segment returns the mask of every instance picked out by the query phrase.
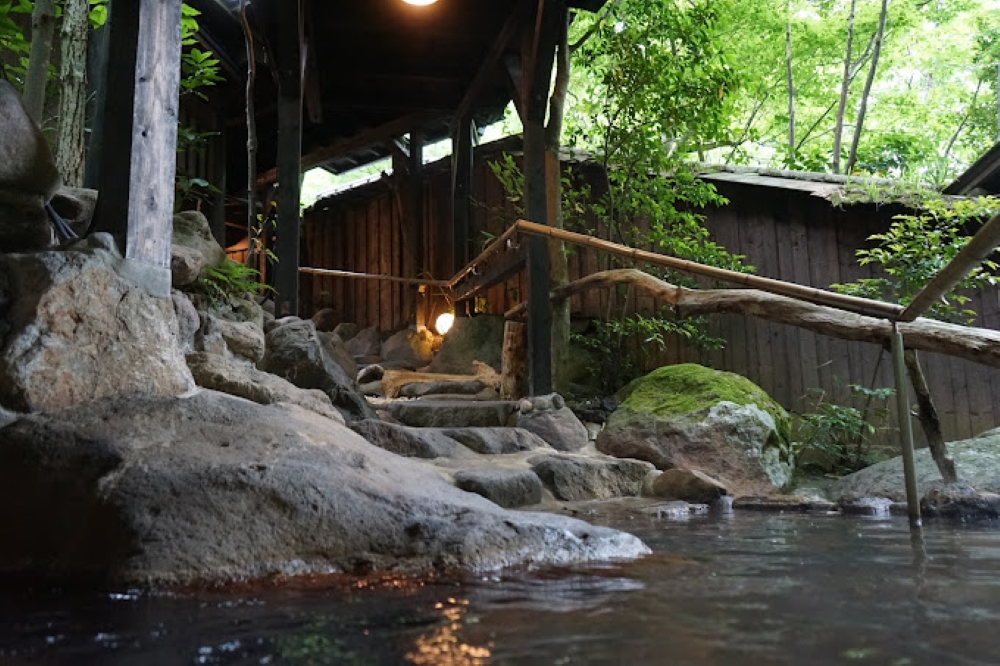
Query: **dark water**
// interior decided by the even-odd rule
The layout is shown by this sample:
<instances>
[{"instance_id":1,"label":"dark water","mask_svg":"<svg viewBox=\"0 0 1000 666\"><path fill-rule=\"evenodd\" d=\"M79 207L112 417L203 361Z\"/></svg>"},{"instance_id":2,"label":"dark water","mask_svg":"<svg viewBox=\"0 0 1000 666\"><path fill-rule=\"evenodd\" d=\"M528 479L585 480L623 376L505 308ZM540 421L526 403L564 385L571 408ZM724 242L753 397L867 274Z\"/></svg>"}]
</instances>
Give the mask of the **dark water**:
<instances>
[{"instance_id":1,"label":"dark water","mask_svg":"<svg viewBox=\"0 0 1000 666\"><path fill-rule=\"evenodd\" d=\"M275 589L153 597L122 590L110 594L4 593L0 605L0 664L431 664L443 666L490 664L1000 664L1000 525L925 525L921 539L912 539L905 520L740 513L729 519L709 516L671 522L643 516L595 516L594 520L626 529L642 537L657 552L640 562L473 577L461 581L386 579L323 588Z\"/></svg>"}]
</instances>

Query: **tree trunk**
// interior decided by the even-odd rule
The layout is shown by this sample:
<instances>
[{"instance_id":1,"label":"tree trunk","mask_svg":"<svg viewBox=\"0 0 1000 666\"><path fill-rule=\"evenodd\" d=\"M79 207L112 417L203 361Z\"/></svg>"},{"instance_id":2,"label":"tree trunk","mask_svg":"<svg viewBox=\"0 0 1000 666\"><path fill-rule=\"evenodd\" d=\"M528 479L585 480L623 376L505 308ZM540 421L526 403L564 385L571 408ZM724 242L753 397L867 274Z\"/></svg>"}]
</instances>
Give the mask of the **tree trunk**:
<instances>
[{"instance_id":1,"label":"tree trunk","mask_svg":"<svg viewBox=\"0 0 1000 666\"><path fill-rule=\"evenodd\" d=\"M856 0L851 0L848 19L847 36L842 83L839 100L834 133L834 139L832 169L835 174L840 174L840 159L844 119L851 78L851 70L854 28L854 23Z\"/></svg>"},{"instance_id":2,"label":"tree trunk","mask_svg":"<svg viewBox=\"0 0 1000 666\"><path fill-rule=\"evenodd\" d=\"M524 323L509 321L505 322L502 352L502 357L500 397L504 400L517 400L527 395L528 391L527 372L527 331Z\"/></svg>"},{"instance_id":3,"label":"tree trunk","mask_svg":"<svg viewBox=\"0 0 1000 666\"><path fill-rule=\"evenodd\" d=\"M568 39L568 14L565 23L561 26L556 58L555 82L549 102L549 118L546 130L546 172L548 200L548 219L551 226L563 229L561 205L561 167L559 156L566 98L571 75L570 54ZM566 369L571 361L569 351L571 316L569 300L554 304L552 315L552 355L553 387L558 392L565 392L568 388L565 383ZM550 262L550 278L553 288L567 284L569 277L567 256L563 242L549 242Z\"/></svg>"},{"instance_id":4,"label":"tree trunk","mask_svg":"<svg viewBox=\"0 0 1000 666\"><path fill-rule=\"evenodd\" d=\"M939 416L930 394L929 388L916 351L912 349L907 349L904 354L904 358L910 380L917 398L918 411L917 416L928 443L931 454L945 483L953 483L958 480L957 474L953 460L949 458L943 436Z\"/></svg>"},{"instance_id":5,"label":"tree trunk","mask_svg":"<svg viewBox=\"0 0 1000 666\"><path fill-rule=\"evenodd\" d=\"M846 168L846 173L851 173L857 159L857 152L871 90L876 73L882 44L884 37L888 6L889 0L882 0L879 22L870 67L863 91Z\"/></svg>"},{"instance_id":6,"label":"tree trunk","mask_svg":"<svg viewBox=\"0 0 1000 666\"><path fill-rule=\"evenodd\" d=\"M85 163L85 112L87 99L86 71L87 67L87 40L89 28L89 0L65 0L61 36L60 100L57 133L58 139L56 153L57 166L67 186L80 187L83 183Z\"/></svg>"},{"instance_id":7,"label":"tree trunk","mask_svg":"<svg viewBox=\"0 0 1000 666\"><path fill-rule=\"evenodd\" d=\"M796 149L795 136L795 95L793 71L791 1L789 0L787 7L786 40L786 70L788 105L788 138L789 160L790 162L794 161Z\"/></svg>"},{"instance_id":8,"label":"tree trunk","mask_svg":"<svg viewBox=\"0 0 1000 666\"><path fill-rule=\"evenodd\" d=\"M56 21L55 12L55 0L36 0L32 16L31 48L23 93L23 98L26 109L33 120L40 125L43 121L46 87Z\"/></svg>"}]
</instances>

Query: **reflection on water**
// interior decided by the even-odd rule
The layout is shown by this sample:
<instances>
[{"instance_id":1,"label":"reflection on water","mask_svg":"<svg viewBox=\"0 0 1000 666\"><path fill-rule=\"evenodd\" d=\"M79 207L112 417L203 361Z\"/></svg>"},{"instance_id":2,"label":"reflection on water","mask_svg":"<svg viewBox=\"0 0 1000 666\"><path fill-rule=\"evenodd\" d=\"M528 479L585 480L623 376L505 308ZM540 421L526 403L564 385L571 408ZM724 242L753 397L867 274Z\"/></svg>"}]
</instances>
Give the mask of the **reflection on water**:
<instances>
[{"instance_id":1,"label":"reflection on water","mask_svg":"<svg viewBox=\"0 0 1000 666\"><path fill-rule=\"evenodd\" d=\"M912 536L904 519L870 520L833 516L737 514L730 519L702 516L672 522L641 514L608 512L588 515L589 519L635 532L654 548L654 554L639 561L465 577L460 580L390 578L214 593L151 596L124 589L101 595L48 591L0 593L0 664L45 663L106 664L415 664L423 666L474 666L490 664L861 664L1000 664L1000 530L997 525L959 526L932 523Z\"/></svg>"}]
</instances>

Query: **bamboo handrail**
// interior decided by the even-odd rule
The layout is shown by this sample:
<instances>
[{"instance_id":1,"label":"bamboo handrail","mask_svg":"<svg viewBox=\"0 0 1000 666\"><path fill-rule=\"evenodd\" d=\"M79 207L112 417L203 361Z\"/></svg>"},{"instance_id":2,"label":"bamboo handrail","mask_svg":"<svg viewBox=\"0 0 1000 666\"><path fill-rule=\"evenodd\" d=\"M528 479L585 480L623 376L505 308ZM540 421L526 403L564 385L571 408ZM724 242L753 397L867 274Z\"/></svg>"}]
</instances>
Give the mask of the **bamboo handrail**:
<instances>
[{"instance_id":1,"label":"bamboo handrail","mask_svg":"<svg viewBox=\"0 0 1000 666\"><path fill-rule=\"evenodd\" d=\"M633 259L640 262L667 267L685 273L707 277L737 284L822 305L826 305L855 313L897 321L903 312L903 306L854 296L839 294L816 288L709 266L652 252L631 248L608 241L518 219L514 227L527 234L543 236L597 249L604 252Z\"/></svg>"},{"instance_id":2,"label":"bamboo handrail","mask_svg":"<svg viewBox=\"0 0 1000 666\"><path fill-rule=\"evenodd\" d=\"M502 249L518 233L546 237L595 249L610 254L629 258L639 262L666 267L683 273L711 278L842 310L892 321L907 320L902 306L778 280L705 265L644 250L640 250L601 239L519 219L449 280L431 280L359 273L331 269L299 268L300 272L337 277L378 280L439 287L451 291L489 257ZM1000 221L991 228L990 240L994 231L1000 235ZM979 255L978 245L968 251L965 255ZM956 264L962 252L945 270ZM987 226L997 222L995 217Z\"/></svg>"},{"instance_id":3,"label":"bamboo handrail","mask_svg":"<svg viewBox=\"0 0 1000 666\"><path fill-rule=\"evenodd\" d=\"M424 285L433 286L444 288L449 288L449 281L435 280L412 278L403 278L385 275L361 273L340 270L312 268L306 267L298 269L300 273L304 273L336 277L345 277L357 279L377 280L408 284Z\"/></svg>"}]
</instances>

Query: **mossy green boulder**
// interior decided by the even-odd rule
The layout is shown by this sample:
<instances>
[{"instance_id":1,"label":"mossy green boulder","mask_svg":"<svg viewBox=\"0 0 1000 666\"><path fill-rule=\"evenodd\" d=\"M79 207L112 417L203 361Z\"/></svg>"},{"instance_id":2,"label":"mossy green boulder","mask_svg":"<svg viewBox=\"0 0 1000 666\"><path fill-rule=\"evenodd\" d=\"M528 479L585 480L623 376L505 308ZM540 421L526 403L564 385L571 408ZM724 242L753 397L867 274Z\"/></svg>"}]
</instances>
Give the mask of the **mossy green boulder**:
<instances>
[{"instance_id":1,"label":"mossy green boulder","mask_svg":"<svg viewBox=\"0 0 1000 666\"><path fill-rule=\"evenodd\" d=\"M786 411L762 389L744 377L694 364L664 366L630 383L618 395L620 406L610 417L597 442L598 449L611 455L647 460L661 469L681 468L699 471L721 480L732 494L758 494L772 492L789 483L793 465L790 445L790 420Z\"/></svg>"}]
</instances>

